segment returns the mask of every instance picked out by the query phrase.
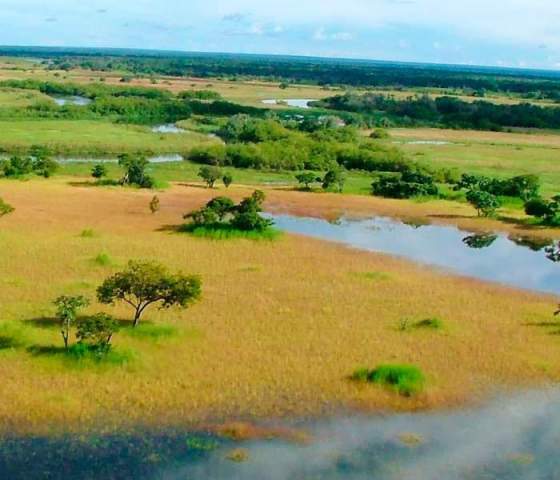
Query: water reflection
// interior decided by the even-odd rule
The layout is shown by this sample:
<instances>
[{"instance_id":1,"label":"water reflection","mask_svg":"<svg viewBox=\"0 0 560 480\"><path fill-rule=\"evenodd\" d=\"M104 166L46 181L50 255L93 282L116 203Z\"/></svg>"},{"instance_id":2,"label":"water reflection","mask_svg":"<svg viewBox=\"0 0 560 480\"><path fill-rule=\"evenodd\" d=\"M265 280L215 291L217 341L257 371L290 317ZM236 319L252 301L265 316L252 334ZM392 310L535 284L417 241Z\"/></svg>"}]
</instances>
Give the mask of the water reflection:
<instances>
[{"instance_id":1,"label":"water reflection","mask_svg":"<svg viewBox=\"0 0 560 480\"><path fill-rule=\"evenodd\" d=\"M560 294L560 265L553 264L542 251L552 242L524 237L515 237L509 238L505 235L489 233L482 234L466 233L453 226L423 225L414 222L407 224L393 219L381 217L364 220L352 220L343 218L337 223L314 218L297 217L286 215L273 215L278 228L290 232L342 243L360 249L386 253L411 259L419 262L444 268L457 273L485 280L498 282L517 287L556 294Z\"/></svg>"},{"instance_id":2,"label":"water reflection","mask_svg":"<svg viewBox=\"0 0 560 480\"><path fill-rule=\"evenodd\" d=\"M491 246L498 238L498 235L485 233L486 234L475 234L467 236L463 239L463 243L470 248L478 249L487 248Z\"/></svg>"}]
</instances>

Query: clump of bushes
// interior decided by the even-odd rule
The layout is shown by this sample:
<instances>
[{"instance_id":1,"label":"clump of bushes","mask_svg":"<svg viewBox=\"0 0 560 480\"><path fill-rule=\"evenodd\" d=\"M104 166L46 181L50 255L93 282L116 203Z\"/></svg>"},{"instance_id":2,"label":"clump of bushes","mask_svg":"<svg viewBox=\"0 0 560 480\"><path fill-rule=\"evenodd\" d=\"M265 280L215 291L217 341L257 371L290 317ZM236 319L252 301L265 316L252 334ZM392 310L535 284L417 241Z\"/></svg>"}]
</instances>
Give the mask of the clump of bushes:
<instances>
[{"instance_id":1,"label":"clump of bushes","mask_svg":"<svg viewBox=\"0 0 560 480\"><path fill-rule=\"evenodd\" d=\"M538 218L542 224L552 226L560 226L560 195L557 195L548 200L539 197L528 200L525 204L525 210L526 214Z\"/></svg>"},{"instance_id":2,"label":"clump of bushes","mask_svg":"<svg viewBox=\"0 0 560 480\"><path fill-rule=\"evenodd\" d=\"M199 236L205 236L215 238L232 238L236 237L257 238L273 238L278 233L272 227L273 221L262 216L262 205L266 195L261 191L257 190L251 196L244 199L237 205L228 197L217 197L208 202L204 207L184 215L184 218L191 221L181 229Z\"/></svg>"},{"instance_id":3,"label":"clump of bushes","mask_svg":"<svg viewBox=\"0 0 560 480\"><path fill-rule=\"evenodd\" d=\"M104 313L99 313L93 316L79 317L78 312L89 305L89 300L82 296L60 296L53 302L56 308L56 316L59 322L65 350L75 356L82 357L87 355L102 356L110 351L112 338L118 329L117 323L111 316ZM75 329L75 336L78 344L71 346L70 343L71 331Z\"/></svg>"},{"instance_id":4,"label":"clump of bushes","mask_svg":"<svg viewBox=\"0 0 560 480\"><path fill-rule=\"evenodd\" d=\"M401 173L397 173L388 175L380 175L372 184L372 191L374 195L390 198L403 199L421 196L437 196L439 191L434 178L431 174L417 167L408 169Z\"/></svg>"},{"instance_id":5,"label":"clump of bushes","mask_svg":"<svg viewBox=\"0 0 560 480\"><path fill-rule=\"evenodd\" d=\"M372 370L365 368L358 369L351 377L354 381L378 384L384 386L394 389L401 395L409 397L419 393L423 390L425 383L425 377L421 370L417 367L409 365L381 365Z\"/></svg>"},{"instance_id":6,"label":"clump of bushes","mask_svg":"<svg viewBox=\"0 0 560 480\"><path fill-rule=\"evenodd\" d=\"M6 178L21 177L32 173L48 178L59 168L58 163L51 158L50 151L44 147L34 146L30 150L28 156L14 156L8 159L0 161L0 174Z\"/></svg>"}]
</instances>

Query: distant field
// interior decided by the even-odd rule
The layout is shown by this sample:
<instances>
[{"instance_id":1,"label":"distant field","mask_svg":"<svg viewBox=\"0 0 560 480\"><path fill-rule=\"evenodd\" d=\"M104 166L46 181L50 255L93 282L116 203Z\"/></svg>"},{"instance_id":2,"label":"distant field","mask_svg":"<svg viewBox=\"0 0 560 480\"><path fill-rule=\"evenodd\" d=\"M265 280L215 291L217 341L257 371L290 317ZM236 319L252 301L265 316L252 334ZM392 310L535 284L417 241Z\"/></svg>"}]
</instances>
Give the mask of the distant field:
<instances>
[{"instance_id":1,"label":"distant field","mask_svg":"<svg viewBox=\"0 0 560 480\"><path fill-rule=\"evenodd\" d=\"M395 129L391 131L392 141L403 142L400 146L415 160L432 166L457 168L462 171L499 176L507 176L522 174L538 174L542 179L544 193L548 195L560 193L560 134L536 133L532 134L483 132L463 130L413 129ZM450 142L450 144L432 144L410 143L409 142L425 142Z\"/></svg>"},{"instance_id":2,"label":"distant field","mask_svg":"<svg viewBox=\"0 0 560 480\"><path fill-rule=\"evenodd\" d=\"M186 151L196 144L216 142L216 140L200 134L189 132L182 134L166 134L152 133L149 127L122 125L102 121L66 120L18 120L16 121L0 121L0 149L7 151L19 151L27 149L34 144L48 145L53 151L59 154L108 154L142 150L157 153L174 153Z\"/></svg>"},{"instance_id":3,"label":"distant field","mask_svg":"<svg viewBox=\"0 0 560 480\"><path fill-rule=\"evenodd\" d=\"M219 92L225 99L242 104L254 106L263 106L262 100L273 99L320 99L345 92L346 88L335 88L325 89L321 87L309 85L292 85L286 89L279 89L279 82L257 81L235 81L206 78L198 78L155 76L155 84L149 77L132 79L129 84L146 86L164 89L177 93L185 90L196 90L209 89ZM47 70L41 65L21 60L16 69L14 64L2 65L2 59L0 56L0 80L13 78L17 79L32 78L39 80L60 81L82 83L89 83L98 81L102 79L108 84L121 84L121 78L128 74L124 72L105 72L76 69L68 71L57 71ZM489 94L483 98L460 94L453 96L465 101L477 101L482 100L499 104L515 104L523 102L552 106L560 106L548 100L532 100L524 99L514 95ZM445 89L427 88L412 88L403 90L391 89L367 89L385 95L392 95L398 98L405 98L413 95L426 94L434 98L450 94ZM268 108L280 109L286 107L268 105ZM351 88L355 91L364 91L364 88Z\"/></svg>"}]
</instances>

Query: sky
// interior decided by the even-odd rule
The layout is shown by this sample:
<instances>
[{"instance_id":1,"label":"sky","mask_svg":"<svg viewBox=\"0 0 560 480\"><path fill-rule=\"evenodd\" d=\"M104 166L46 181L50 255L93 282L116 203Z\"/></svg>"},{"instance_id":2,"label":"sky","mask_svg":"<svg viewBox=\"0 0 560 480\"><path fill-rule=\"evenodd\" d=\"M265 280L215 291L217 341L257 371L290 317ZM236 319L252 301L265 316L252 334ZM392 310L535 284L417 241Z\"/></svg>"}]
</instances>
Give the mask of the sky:
<instances>
[{"instance_id":1,"label":"sky","mask_svg":"<svg viewBox=\"0 0 560 480\"><path fill-rule=\"evenodd\" d=\"M256 0L87 0L0 0L0 45L113 47L214 52L260 53L357 58L387 60L560 69L560 0L288 0L278 1Z\"/></svg>"}]
</instances>

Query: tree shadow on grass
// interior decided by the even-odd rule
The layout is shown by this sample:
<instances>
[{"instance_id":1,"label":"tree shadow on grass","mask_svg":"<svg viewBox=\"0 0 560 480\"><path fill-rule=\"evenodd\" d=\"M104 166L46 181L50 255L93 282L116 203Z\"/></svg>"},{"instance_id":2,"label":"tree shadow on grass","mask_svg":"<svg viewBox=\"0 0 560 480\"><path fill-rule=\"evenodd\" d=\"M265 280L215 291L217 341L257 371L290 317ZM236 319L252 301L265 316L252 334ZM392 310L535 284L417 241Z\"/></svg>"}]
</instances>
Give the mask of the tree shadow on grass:
<instances>
[{"instance_id":1,"label":"tree shadow on grass","mask_svg":"<svg viewBox=\"0 0 560 480\"><path fill-rule=\"evenodd\" d=\"M548 335L560 335L560 320L550 320L552 321L533 322L529 322L524 324L524 326L541 328L549 330Z\"/></svg>"},{"instance_id":2,"label":"tree shadow on grass","mask_svg":"<svg viewBox=\"0 0 560 480\"><path fill-rule=\"evenodd\" d=\"M212 191L218 190L216 189L211 189L206 186L206 185L192 183L184 182L183 183L179 183L178 185L184 187L194 188Z\"/></svg>"},{"instance_id":3,"label":"tree shadow on grass","mask_svg":"<svg viewBox=\"0 0 560 480\"><path fill-rule=\"evenodd\" d=\"M163 225L157 228L155 231L159 232L176 233L182 233L184 230L184 225L182 224L176 224L172 225Z\"/></svg>"},{"instance_id":4,"label":"tree shadow on grass","mask_svg":"<svg viewBox=\"0 0 560 480\"><path fill-rule=\"evenodd\" d=\"M39 317L37 318L23 320L24 324L32 326L36 328L49 330L54 329L60 329L60 320L54 317ZM115 320L119 327L120 328L125 329L132 326L132 319L125 319L119 318ZM86 318L90 318L87 316L81 316L77 318L77 322Z\"/></svg>"},{"instance_id":5,"label":"tree shadow on grass","mask_svg":"<svg viewBox=\"0 0 560 480\"><path fill-rule=\"evenodd\" d=\"M21 346L21 342L14 338L10 336L6 335L0 335L0 351L10 349L16 348L20 346Z\"/></svg>"},{"instance_id":6,"label":"tree shadow on grass","mask_svg":"<svg viewBox=\"0 0 560 480\"><path fill-rule=\"evenodd\" d=\"M69 181L67 185L74 187L85 187L89 188L109 186L122 186L121 182L114 180L104 179L106 180L96 181L83 180L77 181Z\"/></svg>"}]
</instances>

